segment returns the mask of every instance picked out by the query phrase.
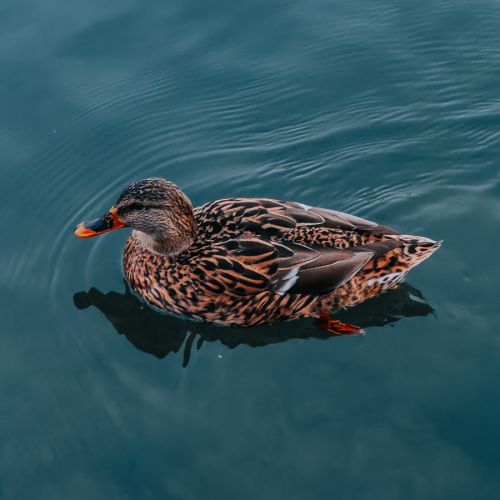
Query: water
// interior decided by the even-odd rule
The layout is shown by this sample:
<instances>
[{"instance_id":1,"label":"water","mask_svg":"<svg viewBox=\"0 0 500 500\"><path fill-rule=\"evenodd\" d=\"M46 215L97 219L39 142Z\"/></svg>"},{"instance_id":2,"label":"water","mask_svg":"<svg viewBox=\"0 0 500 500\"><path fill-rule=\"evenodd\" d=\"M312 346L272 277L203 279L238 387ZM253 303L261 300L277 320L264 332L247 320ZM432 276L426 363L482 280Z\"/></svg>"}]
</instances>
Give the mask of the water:
<instances>
[{"instance_id":1,"label":"water","mask_svg":"<svg viewBox=\"0 0 500 500\"><path fill-rule=\"evenodd\" d=\"M233 1L49 0L4 0L0 7L0 190L1 208L0 287L2 298L0 497L7 499L333 499L491 499L500 496L499 310L498 306L500 195L499 9L494 1L309 0ZM367 327L365 338L327 338L306 321L252 329L224 329L162 317L144 308L125 291L120 261L125 231L82 242L71 235L75 223L107 210L128 182L154 174L177 182L197 205L226 195L277 197L354 213L410 233L446 240L442 249L409 275L408 286L343 314L345 319Z\"/></svg>"}]
</instances>

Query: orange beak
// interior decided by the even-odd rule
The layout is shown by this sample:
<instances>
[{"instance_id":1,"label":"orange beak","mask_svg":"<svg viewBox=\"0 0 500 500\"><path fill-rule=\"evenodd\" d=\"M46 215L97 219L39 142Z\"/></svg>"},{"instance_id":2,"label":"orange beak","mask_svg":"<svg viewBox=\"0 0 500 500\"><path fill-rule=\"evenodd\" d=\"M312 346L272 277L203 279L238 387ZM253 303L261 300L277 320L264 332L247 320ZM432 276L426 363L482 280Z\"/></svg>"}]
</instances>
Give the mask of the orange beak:
<instances>
[{"instance_id":1,"label":"orange beak","mask_svg":"<svg viewBox=\"0 0 500 500\"><path fill-rule=\"evenodd\" d=\"M104 216L87 222L80 223L75 229L74 233L77 237L86 238L97 236L117 229L123 228L124 224L118 219L116 207L112 207Z\"/></svg>"}]
</instances>

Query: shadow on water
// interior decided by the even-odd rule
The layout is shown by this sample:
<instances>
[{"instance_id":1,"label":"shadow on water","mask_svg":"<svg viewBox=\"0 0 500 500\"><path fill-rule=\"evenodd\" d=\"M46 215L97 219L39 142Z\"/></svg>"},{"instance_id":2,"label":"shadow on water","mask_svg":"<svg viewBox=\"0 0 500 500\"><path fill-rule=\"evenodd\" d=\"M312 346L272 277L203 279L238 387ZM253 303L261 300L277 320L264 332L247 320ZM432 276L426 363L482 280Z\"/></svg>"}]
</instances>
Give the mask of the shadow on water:
<instances>
[{"instance_id":1,"label":"shadow on water","mask_svg":"<svg viewBox=\"0 0 500 500\"><path fill-rule=\"evenodd\" d=\"M104 293L95 288L75 293L73 298L76 307L81 310L93 306L102 312L120 335L124 335L137 349L163 359L169 352L178 352L184 345L183 358L183 366L188 366L193 346L196 340L196 349L200 349L205 341L218 341L232 349L242 344L253 347L260 347L293 339L328 339L333 337L327 333L315 328L312 321L306 320L280 323L275 325L248 328L234 327L224 327L184 320L157 312L148 307L132 294L125 282L125 293L112 292ZM404 317L425 316L434 312L433 308L427 304L420 291L404 283L397 289L388 292L347 310L338 312L334 315L337 319L364 327L390 325Z\"/></svg>"}]
</instances>

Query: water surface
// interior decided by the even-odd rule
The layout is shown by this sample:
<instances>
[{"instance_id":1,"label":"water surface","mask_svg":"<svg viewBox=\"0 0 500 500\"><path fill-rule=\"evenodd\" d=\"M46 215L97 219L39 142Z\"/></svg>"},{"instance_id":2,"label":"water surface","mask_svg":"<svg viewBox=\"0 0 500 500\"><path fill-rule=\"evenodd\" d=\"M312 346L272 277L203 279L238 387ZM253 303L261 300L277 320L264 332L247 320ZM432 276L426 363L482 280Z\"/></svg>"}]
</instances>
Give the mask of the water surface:
<instances>
[{"instance_id":1,"label":"water surface","mask_svg":"<svg viewBox=\"0 0 500 500\"><path fill-rule=\"evenodd\" d=\"M3 240L0 250L0 287L2 299L0 497L7 499L332 499L493 499L500 495L500 446L498 260L500 209L500 58L500 10L494 1L304 0L237 1L81 0L4 0L0 7L0 218ZM249 329L225 329L162 317L141 306L125 289L120 265L125 231L82 242L71 235L75 223L106 210L130 181L160 175L179 184L197 205L222 196L271 196L354 213L410 233L446 240L443 248L411 274L405 287L343 314L345 319L367 327L366 337L328 338L306 321Z\"/></svg>"}]
</instances>

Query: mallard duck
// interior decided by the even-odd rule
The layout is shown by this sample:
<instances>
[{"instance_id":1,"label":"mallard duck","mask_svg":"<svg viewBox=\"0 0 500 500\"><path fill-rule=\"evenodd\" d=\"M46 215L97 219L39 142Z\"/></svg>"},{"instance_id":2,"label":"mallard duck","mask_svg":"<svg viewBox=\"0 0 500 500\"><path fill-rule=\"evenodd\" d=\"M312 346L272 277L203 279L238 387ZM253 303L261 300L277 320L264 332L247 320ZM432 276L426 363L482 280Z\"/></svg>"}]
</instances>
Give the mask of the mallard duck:
<instances>
[{"instance_id":1,"label":"mallard duck","mask_svg":"<svg viewBox=\"0 0 500 500\"><path fill-rule=\"evenodd\" d=\"M401 234L385 226L351 215L329 209L312 207L301 203L262 198L229 198L210 202L194 209L189 199L175 184L161 178L148 178L134 183L125 189L113 207L100 218L79 224L74 234L84 239L125 227L133 229L122 252L124 273L133 291L155 309L198 320L227 325L251 326L301 318L315 318L317 326L333 334L361 333L361 328L330 319L330 311L359 303L384 291L397 287L409 270L430 256L442 243L424 237Z\"/></svg>"}]
</instances>

